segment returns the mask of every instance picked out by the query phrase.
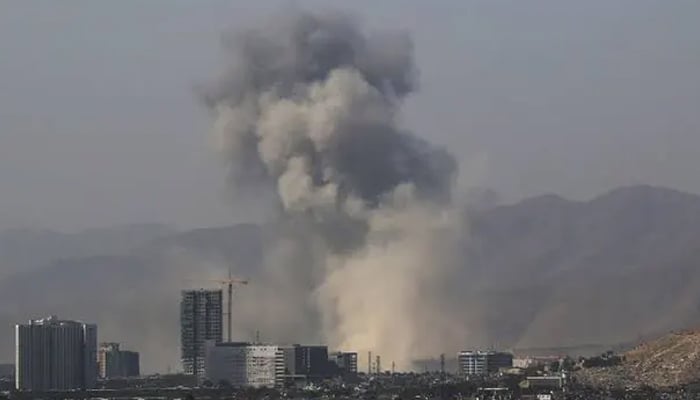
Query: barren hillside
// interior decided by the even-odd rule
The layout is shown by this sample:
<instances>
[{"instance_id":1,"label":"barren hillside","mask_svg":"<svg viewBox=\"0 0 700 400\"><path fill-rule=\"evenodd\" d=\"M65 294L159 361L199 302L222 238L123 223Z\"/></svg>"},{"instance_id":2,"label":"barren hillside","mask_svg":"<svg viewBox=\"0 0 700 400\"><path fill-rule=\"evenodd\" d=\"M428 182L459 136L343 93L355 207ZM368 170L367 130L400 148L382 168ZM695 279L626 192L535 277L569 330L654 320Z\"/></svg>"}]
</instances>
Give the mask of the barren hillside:
<instances>
[{"instance_id":1,"label":"barren hillside","mask_svg":"<svg viewBox=\"0 0 700 400\"><path fill-rule=\"evenodd\" d=\"M634 349L624 354L625 360L621 366L602 368L590 368L579 371L575 374L582 382L596 386L636 386L647 385L655 387L663 387L683 385L700 381L700 331L689 331L678 333L673 333L662 337L656 340L641 344Z\"/></svg>"}]
</instances>

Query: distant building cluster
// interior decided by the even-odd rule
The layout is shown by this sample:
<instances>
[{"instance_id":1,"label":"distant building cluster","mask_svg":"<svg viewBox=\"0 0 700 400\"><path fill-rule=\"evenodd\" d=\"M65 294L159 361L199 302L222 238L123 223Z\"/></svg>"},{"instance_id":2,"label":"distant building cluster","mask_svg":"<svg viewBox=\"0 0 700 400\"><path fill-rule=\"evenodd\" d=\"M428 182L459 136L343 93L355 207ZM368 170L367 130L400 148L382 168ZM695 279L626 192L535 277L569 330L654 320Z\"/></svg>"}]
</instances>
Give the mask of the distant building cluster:
<instances>
[{"instance_id":1,"label":"distant building cluster","mask_svg":"<svg viewBox=\"0 0 700 400\"><path fill-rule=\"evenodd\" d=\"M290 345L237 342L223 342L222 317L223 317L222 290L182 290L180 307L181 311L181 358L184 372L214 384L256 387L273 387L301 382L310 382L319 381L334 376L350 376L357 373L357 353L334 353L330 355L326 346L310 346L295 344Z\"/></svg>"},{"instance_id":2,"label":"distant building cluster","mask_svg":"<svg viewBox=\"0 0 700 400\"><path fill-rule=\"evenodd\" d=\"M509 353L492 351L462 351L457 354L459 373L466 376L475 375L484 375L497 372L503 368L511 368L513 365L513 355Z\"/></svg>"},{"instance_id":3,"label":"distant building cluster","mask_svg":"<svg viewBox=\"0 0 700 400\"><path fill-rule=\"evenodd\" d=\"M205 374L203 378L214 384L236 386L259 387L276 387L317 382L336 376L348 377L357 374L357 353L336 353L329 357L327 346L285 345L259 344L240 342L220 343L208 342L204 366Z\"/></svg>"},{"instance_id":4,"label":"distant building cluster","mask_svg":"<svg viewBox=\"0 0 700 400\"><path fill-rule=\"evenodd\" d=\"M313 345L223 341L223 290L182 290L180 304L181 360L184 373L201 384L235 387L271 388L321 382L330 378L341 378L348 381L358 378L358 354L354 352L329 352L327 346ZM38 391L87 389L94 388L98 380L111 380L138 377L141 371L139 353L122 349L119 343L109 342L98 343L97 326L79 321L62 320L53 316L16 325L16 356L14 368L16 389ZM513 354L491 351L460 351L457 356L459 373L464 376L485 375L513 366ZM381 373L380 358L376 356L375 373ZM372 374L371 353L368 353L368 373ZM440 360L444 372L444 354Z\"/></svg>"},{"instance_id":5,"label":"distant building cluster","mask_svg":"<svg viewBox=\"0 0 700 400\"><path fill-rule=\"evenodd\" d=\"M20 390L45 391L60 390L90 389L95 387L98 377L103 378L126 377L139 375L139 353L120 350L118 343L103 343L98 350L97 339L97 325L78 321L64 320L51 316L46 318L33 320L26 324L15 325L16 339L16 355L14 369L15 387Z\"/></svg>"}]
</instances>

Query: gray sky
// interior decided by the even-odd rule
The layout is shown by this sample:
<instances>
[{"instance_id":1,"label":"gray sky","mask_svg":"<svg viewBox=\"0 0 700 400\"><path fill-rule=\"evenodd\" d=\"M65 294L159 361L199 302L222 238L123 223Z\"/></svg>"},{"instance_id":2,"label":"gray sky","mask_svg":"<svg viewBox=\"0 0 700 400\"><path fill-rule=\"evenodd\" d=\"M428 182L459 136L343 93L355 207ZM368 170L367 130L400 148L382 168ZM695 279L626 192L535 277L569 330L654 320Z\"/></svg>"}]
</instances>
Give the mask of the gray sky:
<instances>
[{"instance_id":1,"label":"gray sky","mask_svg":"<svg viewBox=\"0 0 700 400\"><path fill-rule=\"evenodd\" d=\"M346 6L365 19L369 28L409 29L413 34L421 76L421 89L405 107L404 124L422 135L449 146L462 163L464 184L496 188L508 201L553 191L571 198L588 198L620 185L648 183L700 193L700 36L700 2L695 0L479 1L363 1ZM247 213L228 199L225 168L208 145L208 118L193 93L194 86L213 77L222 66L219 39L222 31L250 23L255 17L293 3L286 1L47 1L0 1L0 229L24 226L71 230L88 227L135 222L168 222L183 227L222 225L247 218ZM295 1L296 5L332 4L328 1Z\"/></svg>"}]
</instances>

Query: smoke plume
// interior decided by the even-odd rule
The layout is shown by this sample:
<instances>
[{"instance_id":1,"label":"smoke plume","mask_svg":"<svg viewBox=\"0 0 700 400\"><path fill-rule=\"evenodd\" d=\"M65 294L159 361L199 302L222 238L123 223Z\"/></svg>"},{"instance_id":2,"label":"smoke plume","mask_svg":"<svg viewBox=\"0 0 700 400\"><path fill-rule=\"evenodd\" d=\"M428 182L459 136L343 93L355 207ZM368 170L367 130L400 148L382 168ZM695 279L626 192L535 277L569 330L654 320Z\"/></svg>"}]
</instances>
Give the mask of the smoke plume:
<instances>
[{"instance_id":1,"label":"smoke plume","mask_svg":"<svg viewBox=\"0 0 700 400\"><path fill-rule=\"evenodd\" d=\"M395 361L398 367L410 368L412 360L458 349L464 341L464 328L454 316L449 300L449 280L458 252L458 239L462 234L458 216L451 207L451 189L457 173L457 164L449 153L400 128L397 114L404 98L417 87L412 40L404 33L366 33L355 18L342 13L316 14L296 11L225 38L224 45L231 62L224 74L203 96L214 117L214 132L217 145L230 164L233 181L239 193L258 187L273 188L281 214L280 223L289 234L283 245L301 248L293 253L304 257L276 257L274 265L265 265L265 281L257 284L273 290L270 297L295 292L286 299L299 303L299 293L305 301L292 317L321 332L324 339L334 348L381 354L385 362ZM288 317L284 306L279 313Z\"/></svg>"}]
</instances>

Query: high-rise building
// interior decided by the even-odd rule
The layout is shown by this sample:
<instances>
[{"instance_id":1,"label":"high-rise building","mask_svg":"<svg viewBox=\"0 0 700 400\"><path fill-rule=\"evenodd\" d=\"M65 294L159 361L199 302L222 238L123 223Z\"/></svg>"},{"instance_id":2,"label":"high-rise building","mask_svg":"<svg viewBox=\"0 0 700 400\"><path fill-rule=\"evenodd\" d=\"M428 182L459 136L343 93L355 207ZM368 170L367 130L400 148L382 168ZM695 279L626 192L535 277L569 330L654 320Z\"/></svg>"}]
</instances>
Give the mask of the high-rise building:
<instances>
[{"instance_id":1,"label":"high-rise building","mask_svg":"<svg viewBox=\"0 0 700 400\"><path fill-rule=\"evenodd\" d=\"M458 353L459 374L464 375L483 375L497 372L501 368L508 368L513 366L513 355L509 353L490 351L463 351Z\"/></svg>"},{"instance_id":2,"label":"high-rise building","mask_svg":"<svg viewBox=\"0 0 700 400\"><path fill-rule=\"evenodd\" d=\"M222 290L207 290L201 289L199 290L188 290L182 291L181 304L181 358L185 374L204 376L205 342L212 341L219 344L222 340Z\"/></svg>"},{"instance_id":3,"label":"high-rise building","mask_svg":"<svg viewBox=\"0 0 700 400\"><path fill-rule=\"evenodd\" d=\"M216 343L211 341L206 343L205 373L206 379L215 384L225 382L236 387L246 386L259 388L264 387L278 387L283 385L285 376L285 359L282 347L274 345L251 344L234 342L230 343Z\"/></svg>"},{"instance_id":4,"label":"high-rise building","mask_svg":"<svg viewBox=\"0 0 700 400\"><path fill-rule=\"evenodd\" d=\"M98 358L99 376L104 379L113 378L135 377L140 375L139 353L131 351L121 350L119 343L101 343L98 353Z\"/></svg>"},{"instance_id":5,"label":"high-rise building","mask_svg":"<svg viewBox=\"0 0 700 400\"><path fill-rule=\"evenodd\" d=\"M97 371L97 326L76 321L60 320L54 316L42 319L32 320L27 324L17 324L15 328L16 338L16 370L15 374L16 388L20 390L63 390L91 388L95 386Z\"/></svg>"}]
</instances>

